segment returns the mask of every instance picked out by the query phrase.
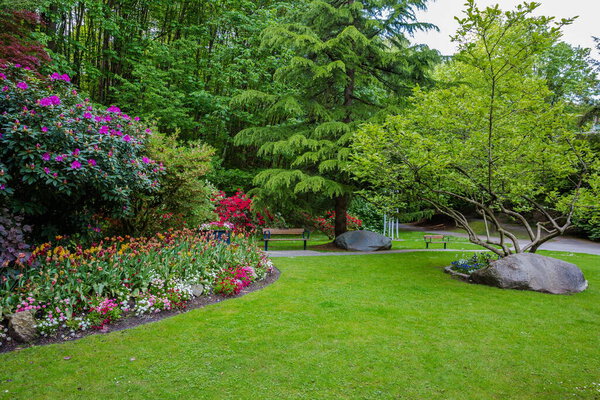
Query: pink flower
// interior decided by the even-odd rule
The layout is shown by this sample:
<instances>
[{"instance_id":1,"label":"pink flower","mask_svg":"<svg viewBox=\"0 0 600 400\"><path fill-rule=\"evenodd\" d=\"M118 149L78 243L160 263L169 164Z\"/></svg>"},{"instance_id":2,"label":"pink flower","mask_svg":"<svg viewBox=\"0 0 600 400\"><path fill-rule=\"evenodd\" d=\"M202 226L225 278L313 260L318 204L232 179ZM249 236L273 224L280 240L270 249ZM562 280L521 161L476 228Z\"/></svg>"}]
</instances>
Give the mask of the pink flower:
<instances>
[{"instance_id":1,"label":"pink flower","mask_svg":"<svg viewBox=\"0 0 600 400\"><path fill-rule=\"evenodd\" d=\"M76 160L72 162L70 166L71 169L77 169L81 167L82 166L80 162Z\"/></svg>"},{"instance_id":2,"label":"pink flower","mask_svg":"<svg viewBox=\"0 0 600 400\"><path fill-rule=\"evenodd\" d=\"M80 149L76 148L72 153L73 156L78 156L80 153Z\"/></svg>"},{"instance_id":3,"label":"pink flower","mask_svg":"<svg viewBox=\"0 0 600 400\"><path fill-rule=\"evenodd\" d=\"M41 129L42 132L48 132L48 128L46 126L42 126Z\"/></svg>"},{"instance_id":4,"label":"pink flower","mask_svg":"<svg viewBox=\"0 0 600 400\"><path fill-rule=\"evenodd\" d=\"M48 167L44 167L44 171L46 174L50 174L51 172L51 171Z\"/></svg>"},{"instance_id":5,"label":"pink flower","mask_svg":"<svg viewBox=\"0 0 600 400\"><path fill-rule=\"evenodd\" d=\"M5 92L9 90L8 86L3 86L2 91Z\"/></svg>"},{"instance_id":6,"label":"pink flower","mask_svg":"<svg viewBox=\"0 0 600 400\"><path fill-rule=\"evenodd\" d=\"M64 160L65 159L65 155L58 155L55 157L55 161L60 162Z\"/></svg>"},{"instance_id":7,"label":"pink flower","mask_svg":"<svg viewBox=\"0 0 600 400\"><path fill-rule=\"evenodd\" d=\"M50 154L46 152L46 153L42 155L42 159L45 161L49 161L51 159L51 155Z\"/></svg>"},{"instance_id":8,"label":"pink flower","mask_svg":"<svg viewBox=\"0 0 600 400\"><path fill-rule=\"evenodd\" d=\"M135 122L136 121L140 121L140 117L134 117Z\"/></svg>"},{"instance_id":9,"label":"pink flower","mask_svg":"<svg viewBox=\"0 0 600 400\"><path fill-rule=\"evenodd\" d=\"M119 108L115 106L112 106L108 107L106 111L109 112L115 113L119 113L121 111L120 108Z\"/></svg>"},{"instance_id":10,"label":"pink flower","mask_svg":"<svg viewBox=\"0 0 600 400\"><path fill-rule=\"evenodd\" d=\"M19 82L15 85L20 89L24 90L28 89L28 87L27 83L23 82Z\"/></svg>"},{"instance_id":11,"label":"pink flower","mask_svg":"<svg viewBox=\"0 0 600 400\"><path fill-rule=\"evenodd\" d=\"M60 105L61 101L59 97L55 95L52 96L44 98L38 100L38 104L43 107L47 107L53 105Z\"/></svg>"},{"instance_id":12,"label":"pink flower","mask_svg":"<svg viewBox=\"0 0 600 400\"><path fill-rule=\"evenodd\" d=\"M100 127L99 132L101 134L108 134L109 132L109 127L104 125Z\"/></svg>"},{"instance_id":13,"label":"pink flower","mask_svg":"<svg viewBox=\"0 0 600 400\"><path fill-rule=\"evenodd\" d=\"M142 159L143 163L148 164L150 163L150 159L147 157L143 157Z\"/></svg>"},{"instance_id":14,"label":"pink flower","mask_svg":"<svg viewBox=\"0 0 600 400\"><path fill-rule=\"evenodd\" d=\"M125 135L124 137L123 135L123 140L126 142L131 142L132 139L131 138L129 135Z\"/></svg>"},{"instance_id":15,"label":"pink flower","mask_svg":"<svg viewBox=\"0 0 600 400\"><path fill-rule=\"evenodd\" d=\"M0 79L4 80L7 79L6 75L2 73L0 73Z\"/></svg>"},{"instance_id":16,"label":"pink flower","mask_svg":"<svg viewBox=\"0 0 600 400\"><path fill-rule=\"evenodd\" d=\"M89 119L93 118L92 114L89 112L85 112L83 115L84 118Z\"/></svg>"},{"instance_id":17,"label":"pink flower","mask_svg":"<svg viewBox=\"0 0 600 400\"><path fill-rule=\"evenodd\" d=\"M50 80L62 80L66 82L70 82L71 81L70 77L66 74L60 74L55 72L50 76Z\"/></svg>"},{"instance_id":18,"label":"pink flower","mask_svg":"<svg viewBox=\"0 0 600 400\"><path fill-rule=\"evenodd\" d=\"M90 159L87 161L88 165L93 166L95 166L97 164L95 160L94 159Z\"/></svg>"}]
</instances>

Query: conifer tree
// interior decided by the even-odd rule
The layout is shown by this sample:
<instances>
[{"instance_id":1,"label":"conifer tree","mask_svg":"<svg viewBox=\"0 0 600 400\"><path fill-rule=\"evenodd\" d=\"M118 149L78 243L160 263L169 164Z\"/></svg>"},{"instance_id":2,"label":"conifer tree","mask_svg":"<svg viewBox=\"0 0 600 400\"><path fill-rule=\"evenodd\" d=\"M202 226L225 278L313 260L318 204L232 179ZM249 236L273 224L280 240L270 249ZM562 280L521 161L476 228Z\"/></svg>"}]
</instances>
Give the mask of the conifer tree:
<instances>
[{"instance_id":1,"label":"conifer tree","mask_svg":"<svg viewBox=\"0 0 600 400\"><path fill-rule=\"evenodd\" d=\"M438 59L438 53L423 46L410 46L406 35L416 31L436 28L430 24L416 22L415 12L425 8L426 0L322 0L309 2L299 7L293 23L273 25L262 32L262 46L277 54L287 54L291 61L276 71L274 78L281 86L281 91L275 94L256 91L246 91L233 99L233 104L256 114L261 119L259 124L241 131L236 137L236 144L258 147L258 155L269 160L269 168L258 174L255 179L259 193L283 200L307 193L332 199L336 210L335 232L336 236L346 231L346 213L353 190L352 180L346 169L350 140L357 127L366 121L389 113L390 108L397 110L402 98L409 95L415 86L428 83L427 72Z\"/></svg>"}]
</instances>

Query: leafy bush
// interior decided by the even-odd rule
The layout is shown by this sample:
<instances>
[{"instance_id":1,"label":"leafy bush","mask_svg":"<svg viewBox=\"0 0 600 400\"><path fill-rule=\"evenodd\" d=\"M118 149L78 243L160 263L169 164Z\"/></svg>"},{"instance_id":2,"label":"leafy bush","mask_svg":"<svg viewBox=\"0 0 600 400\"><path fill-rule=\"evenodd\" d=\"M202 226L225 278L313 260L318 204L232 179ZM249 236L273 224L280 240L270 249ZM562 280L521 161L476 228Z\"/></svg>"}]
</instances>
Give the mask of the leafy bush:
<instances>
[{"instance_id":1,"label":"leafy bush","mask_svg":"<svg viewBox=\"0 0 600 400\"><path fill-rule=\"evenodd\" d=\"M155 133L148 138L147 149L148 156L163 165L168 173L160 177L160 189L149 195L141 194L136 196L132 206L133 210L132 216L124 221L125 225L122 230L133 235L151 234L171 228L180 229L187 227L195 227L215 218L214 205L211 199L217 190L205 179L211 167L211 159L214 153L214 149L200 142L189 142L184 145L179 143L177 135L166 135Z\"/></svg>"},{"instance_id":2,"label":"leafy bush","mask_svg":"<svg viewBox=\"0 0 600 400\"><path fill-rule=\"evenodd\" d=\"M8 266L13 262L20 259L24 259L30 257L29 246L26 241L26 234L31 232L31 226L27 225L23 225L23 217L11 214L7 208L0 208L0 269Z\"/></svg>"},{"instance_id":3,"label":"leafy bush","mask_svg":"<svg viewBox=\"0 0 600 400\"><path fill-rule=\"evenodd\" d=\"M466 274L470 274L475 271L479 269L484 268L489 266L491 260L495 258L492 254L488 253L476 253L468 259L460 259L460 260L451 262L451 269L457 272Z\"/></svg>"},{"instance_id":4,"label":"leafy bush","mask_svg":"<svg viewBox=\"0 0 600 400\"><path fill-rule=\"evenodd\" d=\"M131 201L135 193L148 193L158 190L160 177L165 169L163 165L144 155L145 144L151 131L140 124L138 120L123 113L116 106L100 109L78 95L67 75L55 73L47 78L39 78L31 71L13 65L0 70L0 200L10 208L26 215L36 215L43 224L60 226L67 231L75 231L86 225L93 214L100 211L114 215L126 215L131 213Z\"/></svg>"},{"instance_id":5,"label":"leafy bush","mask_svg":"<svg viewBox=\"0 0 600 400\"><path fill-rule=\"evenodd\" d=\"M34 310L39 331L45 335L53 335L62 325L73 331L93 327L100 329L129 312L138 315L185 307L188 301L192 299L192 285L203 285L205 293L213 288L217 293L232 294L256 280L264 279L272 269L272 264L266 255L242 236L234 235L231 245L215 240L194 230L186 229L179 231L170 231L145 238L119 237L107 238L88 248L66 246L64 238L59 238L57 243L46 243L36 248L26 260L18 261L19 274L0 274L0 326L4 316L11 313ZM223 280L228 277L233 278L233 282L239 289L228 290L223 288ZM39 266L32 270L31 265Z\"/></svg>"},{"instance_id":6,"label":"leafy bush","mask_svg":"<svg viewBox=\"0 0 600 400\"><path fill-rule=\"evenodd\" d=\"M215 196L214 201L216 204L216 211L219 217L220 222L228 222L234 226L234 231L249 234L255 231L259 226L263 226L265 222L264 218L261 213L254 211L252 207L252 198L240 191L238 191L235 195L227 197L224 192L220 192Z\"/></svg>"},{"instance_id":7,"label":"leafy bush","mask_svg":"<svg viewBox=\"0 0 600 400\"><path fill-rule=\"evenodd\" d=\"M371 203L362 197L356 195L352 200L349 209L349 214L351 214L362 221L362 228L370 231L379 232L383 232L383 213L379 210Z\"/></svg>"}]
</instances>

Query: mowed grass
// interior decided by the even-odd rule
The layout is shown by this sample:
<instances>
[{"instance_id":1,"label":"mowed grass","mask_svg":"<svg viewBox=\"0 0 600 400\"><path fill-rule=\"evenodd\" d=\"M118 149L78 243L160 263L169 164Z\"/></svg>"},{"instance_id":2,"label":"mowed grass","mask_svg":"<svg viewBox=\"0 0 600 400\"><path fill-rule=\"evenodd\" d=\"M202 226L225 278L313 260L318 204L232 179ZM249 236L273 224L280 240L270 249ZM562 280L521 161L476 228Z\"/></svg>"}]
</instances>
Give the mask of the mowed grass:
<instances>
[{"instance_id":1,"label":"mowed grass","mask_svg":"<svg viewBox=\"0 0 600 400\"><path fill-rule=\"evenodd\" d=\"M304 257L274 259L282 277L271 286L248 295L125 331L88 337L75 342L32 348L0 355L0 398L13 399L552 399L598 399L597 385L600 381L600 256L560 254L564 258L581 266L590 284L589 290L569 297L507 290L468 284L449 278L441 269L457 256L452 253L421 252L383 255Z\"/></svg>"}]
</instances>

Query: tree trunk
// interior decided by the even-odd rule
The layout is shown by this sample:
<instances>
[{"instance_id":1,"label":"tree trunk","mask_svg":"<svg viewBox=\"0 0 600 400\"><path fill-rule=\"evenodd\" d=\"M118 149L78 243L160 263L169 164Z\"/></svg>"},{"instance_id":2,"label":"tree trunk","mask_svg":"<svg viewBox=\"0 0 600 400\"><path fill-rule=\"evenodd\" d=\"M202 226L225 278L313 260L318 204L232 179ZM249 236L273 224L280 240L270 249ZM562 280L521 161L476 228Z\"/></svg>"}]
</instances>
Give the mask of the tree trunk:
<instances>
[{"instance_id":1,"label":"tree trunk","mask_svg":"<svg viewBox=\"0 0 600 400\"><path fill-rule=\"evenodd\" d=\"M349 202L349 195L344 195L335 198L335 224L334 231L335 237L347 232L347 221L346 216L348 208Z\"/></svg>"}]
</instances>

